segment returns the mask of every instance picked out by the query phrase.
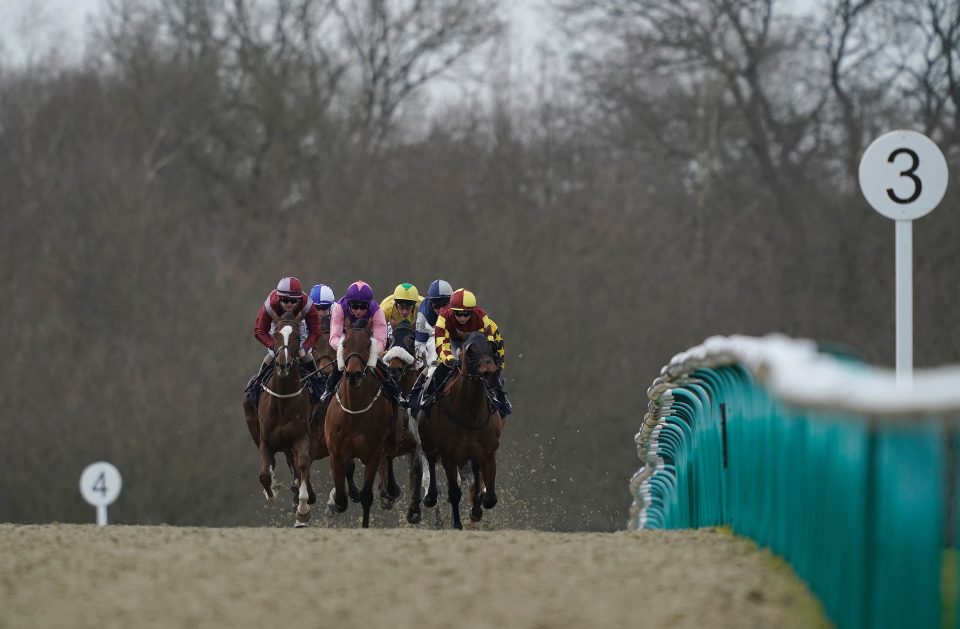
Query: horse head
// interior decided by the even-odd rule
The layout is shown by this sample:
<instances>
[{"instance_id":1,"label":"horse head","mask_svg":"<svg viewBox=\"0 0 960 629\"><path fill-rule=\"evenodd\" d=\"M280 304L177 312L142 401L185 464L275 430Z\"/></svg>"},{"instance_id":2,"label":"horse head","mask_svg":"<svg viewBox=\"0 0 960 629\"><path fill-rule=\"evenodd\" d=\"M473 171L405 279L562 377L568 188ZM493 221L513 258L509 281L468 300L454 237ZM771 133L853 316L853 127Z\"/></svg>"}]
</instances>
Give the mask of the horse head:
<instances>
[{"instance_id":1,"label":"horse head","mask_svg":"<svg viewBox=\"0 0 960 629\"><path fill-rule=\"evenodd\" d=\"M357 386L369 368L374 367L377 356L372 349L374 341L371 331L372 327L372 320L361 318L353 323L343 336L342 347L344 358L344 372L351 386Z\"/></svg>"},{"instance_id":2,"label":"horse head","mask_svg":"<svg viewBox=\"0 0 960 629\"><path fill-rule=\"evenodd\" d=\"M273 336L275 361L278 375L287 377L300 349L300 321L302 314L296 316L288 312L275 322Z\"/></svg>"},{"instance_id":3,"label":"horse head","mask_svg":"<svg viewBox=\"0 0 960 629\"><path fill-rule=\"evenodd\" d=\"M491 382L497 377L498 367L494 357L495 353L493 345L483 332L471 332L465 336L461 349L461 370L464 375L475 375Z\"/></svg>"},{"instance_id":4,"label":"horse head","mask_svg":"<svg viewBox=\"0 0 960 629\"><path fill-rule=\"evenodd\" d=\"M406 372L414 366L415 358L415 331L407 326L398 326L392 329L391 337L392 341L390 349L383 357L390 370L392 378L398 382Z\"/></svg>"},{"instance_id":5,"label":"horse head","mask_svg":"<svg viewBox=\"0 0 960 629\"><path fill-rule=\"evenodd\" d=\"M332 372L337 360L336 351L329 345L330 329L330 315L321 316L321 333L317 341L313 346L311 352L318 369L324 376L328 376Z\"/></svg>"}]
</instances>

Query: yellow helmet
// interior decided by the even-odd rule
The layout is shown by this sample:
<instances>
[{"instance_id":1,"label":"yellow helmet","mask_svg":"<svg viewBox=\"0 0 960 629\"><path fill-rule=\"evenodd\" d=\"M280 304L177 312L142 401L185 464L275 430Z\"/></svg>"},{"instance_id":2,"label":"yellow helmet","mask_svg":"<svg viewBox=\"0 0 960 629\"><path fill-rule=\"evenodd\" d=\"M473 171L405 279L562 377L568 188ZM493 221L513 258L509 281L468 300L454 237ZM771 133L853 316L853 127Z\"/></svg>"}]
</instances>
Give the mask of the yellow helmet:
<instances>
[{"instance_id":1,"label":"yellow helmet","mask_svg":"<svg viewBox=\"0 0 960 629\"><path fill-rule=\"evenodd\" d=\"M417 288L413 285L409 283L401 283L395 289L393 295L395 301L406 301L413 302L415 306L419 298L419 294Z\"/></svg>"}]
</instances>

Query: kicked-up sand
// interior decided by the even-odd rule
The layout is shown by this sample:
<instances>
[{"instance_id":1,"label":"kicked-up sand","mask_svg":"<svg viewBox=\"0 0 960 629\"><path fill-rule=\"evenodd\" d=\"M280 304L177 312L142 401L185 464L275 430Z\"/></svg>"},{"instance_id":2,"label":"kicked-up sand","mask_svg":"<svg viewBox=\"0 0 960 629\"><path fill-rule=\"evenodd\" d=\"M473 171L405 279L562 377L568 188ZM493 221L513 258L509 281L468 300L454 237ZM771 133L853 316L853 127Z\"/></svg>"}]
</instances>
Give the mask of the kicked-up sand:
<instances>
[{"instance_id":1,"label":"kicked-up sand","mask_svg":"<svg viewBox=\"0 0 960 629\"><path fill-rule=\"evenodd\" d=\"M719 530L600 533L555 533L511 530L471 531L401 529L185 528L161 526L15 525L0 525L0 627L273 627L403 627L592 628L596 627L797 628L827 626L820 605L784 563L749 541Z\"/></svg>"}]
</instances>

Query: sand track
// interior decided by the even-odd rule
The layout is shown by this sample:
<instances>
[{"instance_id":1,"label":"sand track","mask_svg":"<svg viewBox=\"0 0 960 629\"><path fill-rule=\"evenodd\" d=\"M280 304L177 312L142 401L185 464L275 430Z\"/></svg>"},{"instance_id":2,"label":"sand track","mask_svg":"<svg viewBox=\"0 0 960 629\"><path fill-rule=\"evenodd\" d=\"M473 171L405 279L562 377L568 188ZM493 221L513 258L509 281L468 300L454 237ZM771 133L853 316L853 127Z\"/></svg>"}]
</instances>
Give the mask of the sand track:
<instances>
[{"instance_id":1,"label":"sand track","mask_svg":"<svg viewBox=\"0 0 960 629\"><path fill-rule=\"evenodd\" d=\"M819 606L785 565L749 542L717 530L626 533L551 533L527 531L462 531L253 528L204 528L56 525L36 526L0 525L0 627L288 627L543 627L810 627L824 624Z\"/></svg>"}]
</instances>

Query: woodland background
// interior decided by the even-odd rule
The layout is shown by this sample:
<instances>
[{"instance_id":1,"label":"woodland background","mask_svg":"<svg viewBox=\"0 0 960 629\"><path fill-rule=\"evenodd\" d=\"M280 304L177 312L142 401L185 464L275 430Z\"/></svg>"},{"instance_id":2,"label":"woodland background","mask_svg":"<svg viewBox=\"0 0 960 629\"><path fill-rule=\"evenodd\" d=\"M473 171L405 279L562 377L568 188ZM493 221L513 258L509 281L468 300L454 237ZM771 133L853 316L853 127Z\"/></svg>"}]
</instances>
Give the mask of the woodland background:
<instances>
[{"instance_id":1,"label":"woodland background","mask_svg":"<svg viewBox=\"0 0 960 629\"><path fill-rule=\"evenodd\" d=\"M473 290L506 337L508 387L516 410L506 428L500 458L502 498L494 517L504 526L553 530L615 530L626 523L629 475L639 466L632 439L646 408L646 388L671 356L716 334L780 332L829 342L876 364L892 366L894 333L893 224L866 206L857 187L857 163L870 140L901 127L924 132L942 147L952 173L960 172L960 7L956 0L828 0L802 10L783 0L558 0L542 4L542 23L555 34L522 71L508 14L498 0L110 0L86 37L83 59L64 59L55 46L20 63L0 52L0 272L6 296L0 369L0 522L93 521L75 485L85 464L104 458L119 466L125 490L110 512L112 522L252 526L275 522L281 506L265 508L241 407L242 390L264 354L251 335L258 306L283 274L332 285L339 296L350 281L363 278L383 297L407 280L423 290L437 276ZM915 224L915 362L919 367L958 362L958 189L952 183L940 208ZM313 464L327 488L328 462Z\"/></svg>"}]
</instances>

